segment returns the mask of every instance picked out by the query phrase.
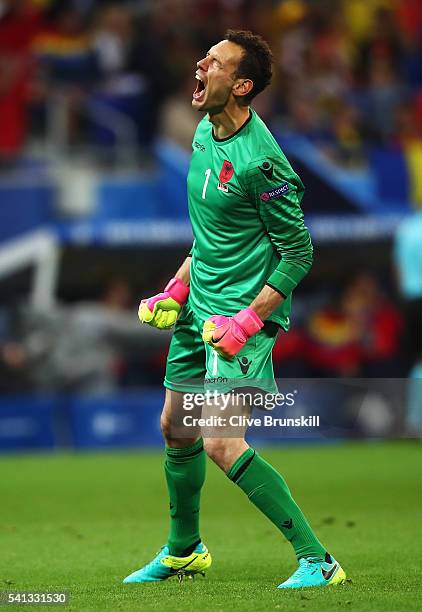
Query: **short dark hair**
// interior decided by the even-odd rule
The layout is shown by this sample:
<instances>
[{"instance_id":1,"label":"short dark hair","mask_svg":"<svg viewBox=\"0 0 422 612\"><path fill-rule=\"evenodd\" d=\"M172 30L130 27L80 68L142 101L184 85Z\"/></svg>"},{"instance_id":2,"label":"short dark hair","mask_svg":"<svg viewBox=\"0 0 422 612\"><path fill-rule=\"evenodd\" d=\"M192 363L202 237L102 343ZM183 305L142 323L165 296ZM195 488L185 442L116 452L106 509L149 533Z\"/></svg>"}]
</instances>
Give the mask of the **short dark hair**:
<instances>
[{"instance_id":1,"label":"short dark hair","mask_svg":"<svg viewBox=\"0 0 422 612\"><path fill-rule=\"evenodd\" d=\"M249 31L228 29L225 35L227 40L240 46L243 50L243 54L238 66L236 73L236 78L245 78L253 80L253 88L250 93L243 97L244 103L249 104L253 98L264 90L271 82L273 57L272 53L268 44L260 35L256 35Z\"/></svg>"}]
</instances>

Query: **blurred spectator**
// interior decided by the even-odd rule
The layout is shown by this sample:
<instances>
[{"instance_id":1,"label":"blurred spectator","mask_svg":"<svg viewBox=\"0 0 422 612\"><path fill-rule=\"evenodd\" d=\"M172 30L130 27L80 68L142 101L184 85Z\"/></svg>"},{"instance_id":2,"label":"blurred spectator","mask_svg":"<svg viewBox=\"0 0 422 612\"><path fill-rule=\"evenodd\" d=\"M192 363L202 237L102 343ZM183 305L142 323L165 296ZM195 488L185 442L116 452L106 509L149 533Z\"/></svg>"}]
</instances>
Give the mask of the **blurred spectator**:
<instances>
[{"instance_id":1,"label":"blurred spectator","mask_svg":"<svg viewBox=\"0 0 422 612\"><path fill-rule=\"evenodd\" d=\"M330 377L359 376L362 354L360 343L360 328L344 309L343 295L311 315L307 323L305 346L305 357L311 369L312 375L318 377Z\"/></svg>"},{"instance_id":2,"label":"blurred spectator","mask_svg":"<svg viewBox=\"0 0 422 612\"><path fill-rule=\"evenodd\" d=\"M338 145L333 147L333 154L334 159L344 165L351 166L361 165L363 161L364 155L363 141L359 115L356 109L351 105L344 104L339 106L333 125L333 133L334 141Z\"/></svg>"},{"instance_id":3,"label":"blurred spectator","mask_svg":"<svg viewBox=\"0 0 422 612\"><path fill-rule=\"evenodd\" d=\"M35 46L44 79L53 86L61 85L62 87L74 85L81 86L89 84L96 77L97 69L89 24L71 0L64 0L60 3L56 3L47 12L45 16L45 26L35 40Z\"/></svg>"},{"instance_id":4,"label":"blurred spectator","mask_svg":"<svg viewBox=\"0 0 422 612\"><path fill-rule=\"evenodd\" d=\"M137 21L135 25L136 33L128 60L128 69L142 79L146 87L143 102L143 114L141 143L145 146L151 145L157 135L162 106L167 98L182 88L184 76L191 73L194 66L194 59L195 55L189 37L184 36L184 23L181 19L177 24L167 20L169 31L161 31L163 24L161 20L166 10L166 2L161 5L155 5L152 14ZM185 16L187 8L184 3L176 2L182 9ZM171 12L165 18L169 20ZM190 96L186 102L190 102Z\"/></svg>"},{"instance_id":5,"label":"blurred spectator","mask_svg":"<svg viewBox=\"0 0 422 612\"><path fill-rule=\"evenodd\" d=\"M412 42L420 42L421 32L422 34L422 3L418 0L401 0L393 5L404 37Z\"/></svg>"},{"instance_id":6,"label":"blurred spectator","mask_svg":"<svg viewBox=\"0 0 422 612\"><path fill-rule=\"evenodd\" d=\"M99 66L103 79L103 88L112 92L120 90L120 81L127 69L127 63L128 53L133 43L134 26L131 13L127 7L117 4L109 4L103 11L98 13L98 21L94 37L94 47L97 53Z\"/></svg>"},{"instance_id":7,"label":"blurred spectator","mask_svg":"<svg viewBox=\"0 0 422 612\"><path fill-rule=\"evenodd\" d=\"M280 363L281 372L290 375L325 377L383 377L398 376L402 374L401 354L402 320L399 311L381 290L377 280L371 275L361 272L354 277L338 295L308 314L301 327L297 327L286 335L282 333L277 343L274 355L276 363ZM294 369L291 374L290 364L294 364Z\"/></svg>"},{"instance_id":8,"label":"blurred spectator","mask_svg":"<svg viewBox=\"0 0 422 612\"><path fill-rule=\"evenodd\" d=\"M305 334L301 328L295 326L287 333L280 332L278 336L274 347L272 356L274 365L274 369L276 378L303 377L310 376L310 371L306 357L306 347Z\"/></svg>"},{"instance_id":9,"label":"blurred spectator","mask_svg":"<svg viewBox=\"0 0 422 612\"><path fill-rule=\"evenodd\" d=\"M131 121L136 144L144 147L150 145L157 131L157 126L160 109L165 99L168 85L167 71L163 61L162 51L151 39L146 21L136 22L130 7L114 1L98 11L94 42L100 74L100 81L92 101L95 115L95 106L104 107L115 114L115 121L110 120L115 126L119 120ZM94 137L97 145L116 144L117 130L112 135L104 124L101 131L97 126Z\"/></svg>"},{"instance_id":10,"label":"blurred spectator","mask_svg":"<svg viewBox=\"0 0 422 612\"><path fill-rule=\"evenodd\" d=\"M404 312L406 328L405 333L405 348L408 359L409 379L405 421L406 433L415 436L422 437L422 403L421 398L422 380L422 211L406 218L400 225L396 233L395 241L394 256L400 290L404 304Z\"/></svg>"},{"instance_id":11,"label":"blurred spectator","mask_svg":"<svg viewBox=\"0 0 422 612\"><path fill-rule=\"evenodd\" d=\"M20 152L25 142L28 125L28 117L27 108L31 75L33 67L32 44L40 27L40 15L38 11L29 0L2 0L0 4L0 167L11 164Z\"/></svg>"},{"instance_id":12,"label":"blurred spectator","mask_svg":"<svg viewBox=\"0 0 422 612\"><path fill-rule=\"evenodd\" d=\"M363 272L357 275L346 290L342 298L342 310L353 324L358 333L361 353L361 367L360 374L364 376L384 378L385 377L396 376L401 373L400 352L403 326L401 316L394 303L383 294L375 277Z\"/></svg>"},{"instance_id":13,"label":"blurred spectator","mask_svg":"<svg viewBox=\"0 0 422 612\"><path fill-rule=\"evenodd\" d=\"M24 348L14 339L14 323L12 313L10 308L1 307L0 310L0 393L11 392L24 392L30 388L25 369L26 355Z\"/></svg>"},{"instance_id":14,"label":"blurred spectator","mask_svg":"<svg viewBox=\"0 0 422 612\"><path fill-rule=\"evenodd\" d=\"M273 21L277 39L277 43L275 47L275 52L276 64L278 63L283 75L295 80L301 80L305 77L307 59L311 36L309 25L306 20L308 12L305 2L298 0L294 0L289 2L280 2L274 10Z\"/></svg>"},{"instance_id":15,"label":"blurred spectator","mask_svg":"<svg viewBox=\"0 0 422 612\"><path fill-rule=\"evenodd\" d=\"M361 44L359 50L359 57L357 69L359 77L365 82L369 79L374 63L379 63L384 66L388 65L393 73L399 73L403 56L403 48L399 30L396 23L393 11L386 8L379 8L374 15L371 27L366 38Z\"/></svg>"},{"instance_id":16,"label":"blurred spectator","mask_svg":"<svg viewBox=\"0 0 422 612\"><path fill-rule=\"evenodd\" d=\"M342 0L342 8L351 33L354 39L359 42L365 40L370 36L374 21L374 16L379 9L391 9L395 0Z\"/></svg>"},{"instance_id":17,"label":"blurred spectator","mask_svg":"<svg viewBox=\"0 0 422 612\"><path fill-rule=\"evenodd\" d=\"M49 130L49 137L56 150L59 144L63 149L62 153L67 152L68 145L79 144L83 139L83 107L90 88L98 78L98 69L89 26L89 22L78 8L78 3L67 0L60 2L54 1L46 7L44 18L44 26L34 41L34 49L38 67L36 79L33 86L33 112L34 124L44 123L44 128Z\"/></svg>"},{"instance_id":18,"label":"blurred spectator","mask_svg":"<svg viewBox=\"0 0 422 612\"><path fill-rule=\"evenodd\" d=\"M147 102L148 84L144 77L129 68L130 57L135 43L134 38L135 28L132 14L126 6L115 3L106 6L98 12L93 42L96 55L99 73L99 79L90 102L91 111L91 119L94 126L90 134L94 145L98 147L99 153L107 152L105 148L126 142L133 137L133 147L144 141L145 123L145 110ZM98 117L102 117L102 122L98 121Z\"/></svg>"},{"instance_id":19,"label":"blurred spectator","mask_svg":"<svg viewBox=\"0 0 422 612\"><path fill-rule=\"evenodd\" d=\"M392 141L396 126L394 119L400 106L405 101L405 92L393 68L392 64L383 58L372 61L368 80L368 115L375 138L379 139L384 142Z\"/></svg>"},{"instance_id":20,"label":"blurred spectator","mask_svg":"<svg viewBox=\"0 0 422 612\"><path fill-rule=\"evenodd\" d=\"M409 357L408 368L420 366L422 362L422 212L418 212L404 219L398 228L395 239L394 258L398 276L399 289L404 303L404 313L406 325L406 353Z\"/></svg>"},{"instance_id":21,"label":"blurred spectator","mask_svg":"<svg viewBox=\"0 0 422 612\"><path fill-rule=\"evenodd\" d=\"M170 334L157 334L153 328L139 324L135 309L129 309L132 296L126 281L114 280L109 283L100 302L83 302L68 306L58 306L47 312L35 312L31 309L24 310L21 325L21 339L4 344L2 351L3 364L27 381L27 387L40 391L59 391L77 393L107 393L118 386L126 356L135 350L153 358L155 353L170 341ZM141 370L138 379L142 380Z\"/></svg>"},{"instance_id":22,"label":"blurred spectator","mask_svg":"<svg viewBox=\"0 0 422 612\"><path fill-rule=\"evenodd\" d=\"M406 101L395 108L393 119L394 129L395 134L393 144L400 146L404 149L416 142L422 142L422 111L419 118L417 114L417 109L412 101Z\"/></svg>"}]
</instances>

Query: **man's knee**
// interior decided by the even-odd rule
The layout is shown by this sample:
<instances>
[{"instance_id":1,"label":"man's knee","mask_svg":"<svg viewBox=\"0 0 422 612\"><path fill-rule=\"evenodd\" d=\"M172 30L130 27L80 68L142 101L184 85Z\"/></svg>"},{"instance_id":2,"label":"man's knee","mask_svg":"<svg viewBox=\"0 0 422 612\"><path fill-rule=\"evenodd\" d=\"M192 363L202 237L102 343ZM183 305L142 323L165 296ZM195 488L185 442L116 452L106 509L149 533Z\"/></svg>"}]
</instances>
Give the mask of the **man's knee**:
<instances>
[{"instance_id":1,"label":"man's knee","mask_svg":"<svg viewBox=\"0 0 422 612\"><path fill-rule=\"evenodd\" d=\"M163 436L166 441L170 439L171 439L171 433L172 429L171 425L171 421L168 415L164 409L161 415L160 420L160 425L161 431Z\"/></svg>"},{"instance_id":2,"label":"man's knee","mask_svg":"<svg viewBox=\"0 0 422 612\"><path fill-rule=\"evenodd\" d=\"M177 433L175 432L175 428L170 413L164 408L160 418L160 426L164 440L168 446L179 446L176 444L174 444L178 437ZM188 446L188 444L185 445Z\"/></svg>"},{"instance_id":3,"label":"man's knee","mask_svg":"<svg viewBox=\"0 0 422 612\"><path fill-rule=\"evenodd\" d=\"M199 437L194 435L196 432L192 431L192 436L187 436L181 435L180 426L178 429L172 421L171 414L164 408L160 418L160 426L162 434L167 446L177 448L186 448L193 445Z\"/></svg>"}]
</instances>

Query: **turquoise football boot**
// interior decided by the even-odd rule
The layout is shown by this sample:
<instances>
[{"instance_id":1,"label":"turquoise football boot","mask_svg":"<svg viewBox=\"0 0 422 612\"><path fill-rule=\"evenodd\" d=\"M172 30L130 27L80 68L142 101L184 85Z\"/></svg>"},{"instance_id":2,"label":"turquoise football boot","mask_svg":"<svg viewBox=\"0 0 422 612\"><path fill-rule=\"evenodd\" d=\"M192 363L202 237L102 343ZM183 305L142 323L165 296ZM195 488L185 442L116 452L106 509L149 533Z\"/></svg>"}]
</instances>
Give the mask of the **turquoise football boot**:
<instances>
[{"instance_id":1,"label":"turquoise football boot","mask_svg":"<svg viewBox=\"0 0 422 612\"><path fill-rule=\"evenodd\" d=\"M125 578L123 583L139 583L161 581L177 575L180 581L186 576L192 577L197 574L205 575L205 571L210 567L212 561L211 556L203 542L199 543L191 554L185 557L176 557L169 554L169 549L167 545L163 546L154 559L144 567L134 572Z\"/></svg>"},{"instance_id":2,"label":"turquoise football boot","mask_svg":"<svg viewBox=\"0 0 422 612\"><path fill-rule=\"evenodd\" d=\"M324 562L319 558L301 558L299 561L299 567L290 578L277 587L281 589L288 589L327 586L343 584L346 579L346 574L340 565L333 557L326 553Z\"/></svg>"}]
</instances>

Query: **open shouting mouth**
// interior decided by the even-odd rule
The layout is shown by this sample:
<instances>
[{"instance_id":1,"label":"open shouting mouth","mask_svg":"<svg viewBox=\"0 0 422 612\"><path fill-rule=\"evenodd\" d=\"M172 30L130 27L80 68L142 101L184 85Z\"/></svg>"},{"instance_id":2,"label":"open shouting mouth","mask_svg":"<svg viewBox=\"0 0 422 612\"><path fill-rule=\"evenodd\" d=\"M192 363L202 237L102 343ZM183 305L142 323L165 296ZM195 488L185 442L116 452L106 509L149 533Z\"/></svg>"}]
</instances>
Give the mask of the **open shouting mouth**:
<instances>
[{"instance_id":1,"label":"open shouting mouth","mask_svg":"<svg viewBox=\"0 0 422 612\"><path fill-rule=\"evenodd\" d=\"M204 100L207 85L205 83L202 79L197 73L195 77L197 80L197 85L195 90L193 93L193 99L198 102L200 102Z\"/></svg>"}]
</instances>

